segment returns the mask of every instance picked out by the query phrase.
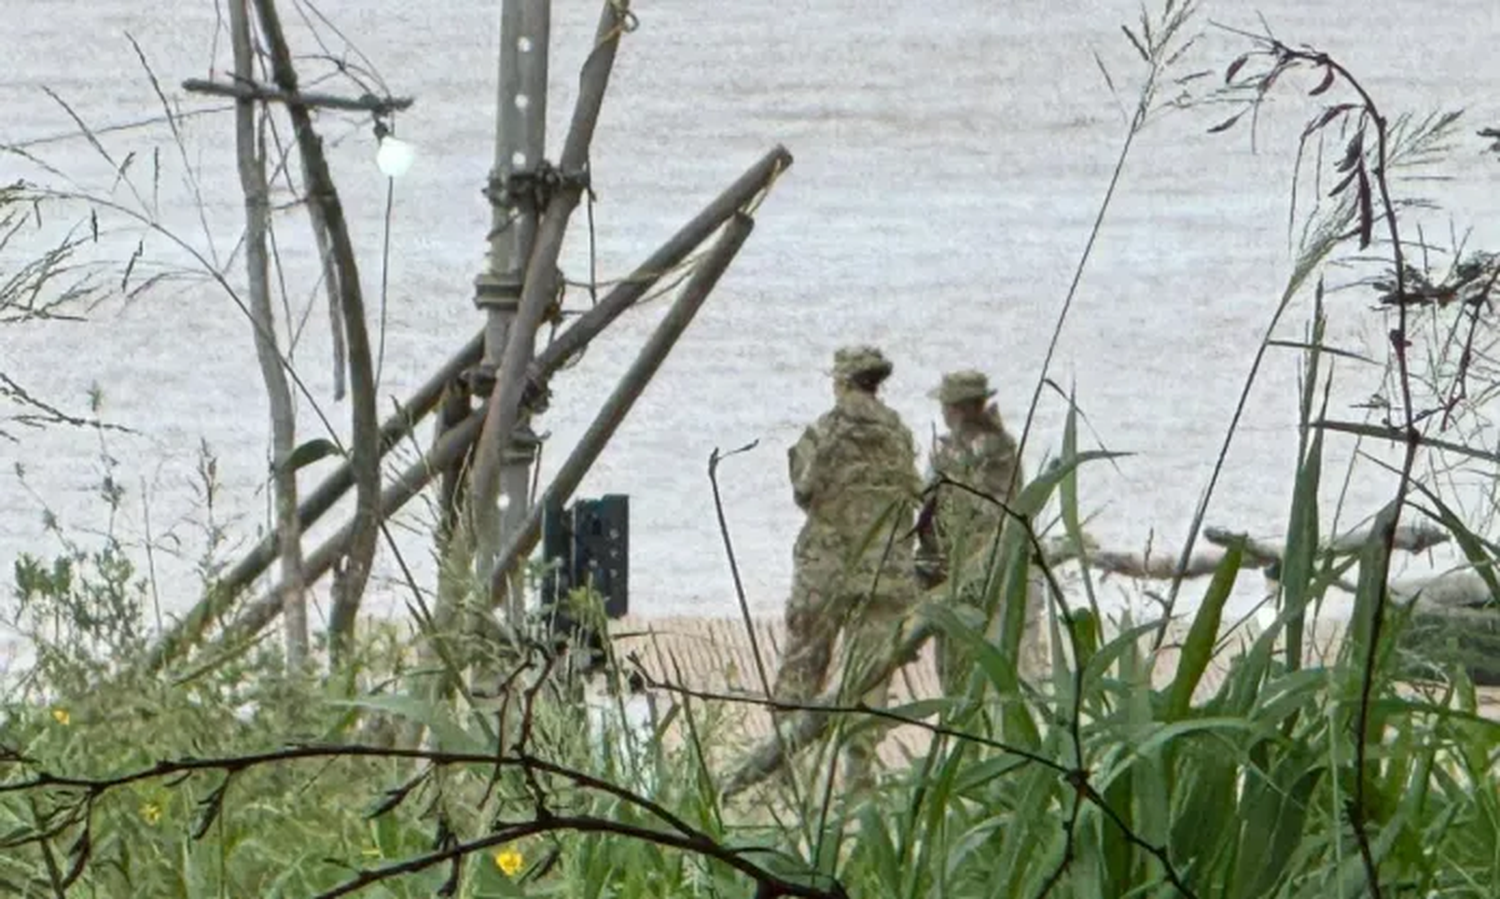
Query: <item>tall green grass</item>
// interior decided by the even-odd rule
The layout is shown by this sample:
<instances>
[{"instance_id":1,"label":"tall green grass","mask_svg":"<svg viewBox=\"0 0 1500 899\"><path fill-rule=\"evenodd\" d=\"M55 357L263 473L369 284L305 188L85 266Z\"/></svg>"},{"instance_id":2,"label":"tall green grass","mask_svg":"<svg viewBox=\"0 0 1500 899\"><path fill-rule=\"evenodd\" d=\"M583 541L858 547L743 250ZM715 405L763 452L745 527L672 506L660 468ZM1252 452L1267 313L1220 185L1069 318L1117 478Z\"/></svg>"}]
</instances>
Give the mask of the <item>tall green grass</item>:
<instances>
[{"instance_id":1,"label":"tall green grass","mask_svg":"<svg viewBox=\"0 0 1500 899\"><path fill-rule=\"evenodd\" d=\"M750 880L723 859L735 856L790 883L860 896L1354 896L1369 892L1349 810L1356 783L1364 778L1368 841L1386 895L1489 896L1500 875L1500 818L1493 774L1500 727L1476 714L1478 697L1459 669L1438 692L1405 690L1395 677L1402 616L1394 610L1369 668L1359 627L1335 657L1309 665L1288 654L1291 630L1329 587L1331 560L1311 527L1288 533L1285 557L1311 560L1283 570L1283 606L1275 622L1240 652L1221 639L1225 602L1242 570L1236 547L1205 586L1179 646L1151 649L1158 621L1106 623L1055 594L1053 676L1025 683L1015 667L1026 591L1060 578L1039 567L1032 533L1008 527L993 561L989 600L998 614L982 629L940 604L930 616L977 659L968 694L892 710L936 731L930 749L863 799L809 789L796 806L773 787L725 804L717 787L735 758L718 747L733 738L733 702L676 695L653 738L622 752L630 733L592 731L572 689L524 691L533 707L430 709L402 691L404 655L399 637L364 643L364 671L392 688L350 699L341 684L285 680L272 650L177 681L101 684L119 624L76 614L103 584L145 600L144 583L107 564L66 566L67 577L28 575L26 611L33 621L69 622L57 635L86 652L52 653L47 628L32 629L50 673L3 705L5 760L0 767L0 886L13 895L306 896L332 889L352 876L466 840L496 840L462 862L456 896L745 896ZM441 766L380 754L257 762L253 757L289 743L356 742L359 710L395 713L431 726L430 752L464 757ZM1075 411L1059 443L1067 449L1022 490L1016 512L1036 512L1057 501L1062 521L1077 520L1075 484L1101 456L1079 452ZM431 895L454 875L445 864L368 886L365 896ZM639 793L639 800L566 778L478 760L526 755ZM1366 678L1371 680L1371 739L1364 768L1357 766L1354 723ZM1288 477L1299 491L1316 490L1321 463L1314 438ZM549 817L601 822L601 833L545 829ZM134 770L142 776L109 789L53 780L119 777ZM230 759L187 775L162 760ZM1376 585L1360 579L1355 612L1371 607ZM659 805L692 831L689 845L671 841L683 831L653 810ZM58 886L78 859L86 860L71 887Z\"/></svg>"},{"instance_id":2,"label":"tall green grass","mask_svg":"<svg viewBox=\"0 0 1500 899\"><path fill-rule=\"evenodd\" d=\"M261 647L157 681L131 677L122 661L141 651L153 615L151 584L113 536L68 541L60 558L24 557L15 567L16 627L33 645L37 661L0 696L0 894L24 896L312 896L355 887L362 896L756 897L1135 897L1492 896L1500 879L1500 800L1494 775L1500 727L1480 715L1480 697L1461 666L1426 657L1428 682L1413 683L1403 640L1411 610L1385 601L1386 546L1377 527L1358 555L1329 553L1318 500L1326 472L1323 420L1330 375L1321 271L1347 239L1358 205L1346 201L1321 212L1306 237L1247 380L1246 394L1266 353L1289 348L1271 332L1310 284L1315 284L1300 394L1285 398L1302 431L1284 480L1290 500L1273 624L1242 642L1225 639L1227 601L1247 570L1245 546L1232 543L1209 581L1173 582L1197 600L1191 614L1108 620L1087 564L1063 573L1040 551L1054 530L1083 547L1087 475L1115 455L1081 445L1079 402L1070 395L1055 458L1024 486L986 562L979 615L964 613L941 591L916 615L972 654L975 667L963 695L920 699L885 715L929 731L927 749L883 778L874 794L844 795L831 772L838 742L872 721L867 710L841 709L831 735L797 758L795 791L773 781L726 801L721 788L742 755L737 713L751 697L713 697L688 688L675 658L652 660L681 683L656 690L661 712L644 735L587 706L624 707L620 696L594 696L542 652L539 633L524 633L479 667L501 677L434 706L410 657L411 635L393 626L367 627L347 670L327 679L287 677L275 650ZM1189 9L1168 1L1161 16L1127 31L1150 70L1130 138L1147 122ZM1052 669L1034 678L1018 670L1028 593L1039 590L1048 597ZM1350 630L1329 656L1313 652L1318 615L1329 592L1352 572L1355 594ZM1430 487L1416 491L1470 561L1486 576L1496 550ZM423 747L392 747L391 719L426 730ZM614 657L608 679L619 684L635 662Z\"/></svg>"}]
</instances>

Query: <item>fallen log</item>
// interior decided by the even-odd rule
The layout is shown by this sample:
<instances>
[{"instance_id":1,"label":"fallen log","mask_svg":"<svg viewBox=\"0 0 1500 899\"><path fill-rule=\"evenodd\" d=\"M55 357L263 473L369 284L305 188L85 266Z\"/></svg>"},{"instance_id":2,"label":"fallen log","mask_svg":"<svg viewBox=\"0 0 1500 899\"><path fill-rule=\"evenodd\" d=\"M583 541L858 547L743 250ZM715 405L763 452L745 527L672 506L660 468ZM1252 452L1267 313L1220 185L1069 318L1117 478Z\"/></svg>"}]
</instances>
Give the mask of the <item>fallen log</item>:
<instances>
[{"instance_id":1,"label":"fallen log","mask_svg":"<svg viewBox=\"0 0 1500 899\"><path fill-rule=\"evenodd\" d=\"M1419 678L1447 678L1453 666L1461 667L1474 684L1482 686L1500 685L1500 609L1493 605L1483 606L1435 604L1431 606L1419 605L1398 640L1402 673ZM1485 588L1485 602L1490 600Z\"/></svg>"},{"instance_id":2,"label":"fallen log","mask_svg":"<svg viewBox=\"0 0 1500 899\"><path fill-rule=\"evenodd\" d=\"M1391 582L1390 595L1393 600L1406 604L1417 602L1422 609L1478 609L1495 604L1497 600L1486 581L1476 570L1462 569L1442 573L1433 577L1406 579Z\"/></svg>"},{"instance_id":3,"label":"fallen log","mask_svg":"<svg viewBox=\"0 0 1500 899\"><path fill-rule=\"evenodd\" d=\"M1223 552L1217 551L1195 553L1183 566L1175 556L1103 550L1091 545L1082 552L1060 540L1049 545L1046 552L1048 562L1055 565L1084 558L1090 567L1112 574L1150 580L1188 579L1213 575L1223 560ZM1202 532L1206 541L1220 547L1227 547L1237 540L1243 540L1243 564L1247 567L1266 567L1282 561L1282 546L1251 537L1247 534L1225 528L1209 527ZM1414 553L1426 551L1451 539L1447 532L1426 523L1400 524L1396 529L1394 549ZM1358 553L1369 537L1369 529L1364 529L1339 536L1325 544L1322 550L1325 555L1342 556Z\"/></svg>"}]
</instances>

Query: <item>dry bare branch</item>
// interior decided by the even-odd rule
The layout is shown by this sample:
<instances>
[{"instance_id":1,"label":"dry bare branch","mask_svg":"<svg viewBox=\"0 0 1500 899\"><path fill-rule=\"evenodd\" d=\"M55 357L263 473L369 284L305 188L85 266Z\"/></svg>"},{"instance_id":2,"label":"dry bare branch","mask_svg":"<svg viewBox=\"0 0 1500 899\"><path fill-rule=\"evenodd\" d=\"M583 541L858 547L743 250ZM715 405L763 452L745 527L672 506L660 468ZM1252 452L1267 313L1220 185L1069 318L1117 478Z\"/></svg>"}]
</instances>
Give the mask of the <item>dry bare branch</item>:
<instances>
[{"instance_id":1,"label":"dry bare branch","mask_svg":"<svg viewBox=\"0 0 1500 899\"><path fill-rule=\"evenodd\" d=\"M309 651L305 582L302 570L301 529L298 523L296 467L291 462L295 444L295 410L278 349L271 298L267 236L270 225L270 209L263 143L257 134L255 99L241 95L236 102L236 147L241 188L244 193L246 221L245 258L248 276L248 303L252 316L257 354L267 393L272 429L272 478L282 581L287 585L284 605L287 666L294 672L305 667ZM235 72L238 78L249 79L252 73L253 51L246 0L230 0L229 9Z\"/></svg>"},{"instance_id":2,"label":"dry bare branch","mask_svg":"<svg viewBox=\"0 0 1500 899\"><path fill-rule=\"evenodd\" d=\"M340 662L353 628L378 541L380 520L380 447L372 357L357 261L340 200L319 138L313 128L309 108L298 99L298 79L274 0L254 0L270 51L274 80L285 95L307 182L308 206L318 208L331 245L338 274L340 299L347 333L352 395L352 428L350 458L356 489L356 506L353 527L341 569L336 572L329 628L330 646L335 666Z\"/></svg>"},{"instance_id":3,"label":"dry bare branch","mask_svg":"<svg viewBox=\"0 0 1500 899\"><path fill-rule=\"evenodd\" d=\"M182 87L189 92L231 97L240 100L281 103L292 106L369 112L375 114L384 114L409 108L414 102L413 98L382 98L367 94L355 99L322 93L290 91L253 82L249 73L236 71L237 83L227 84L201 79L188 79L182 82Z\"/></svg>"}]
</instances>

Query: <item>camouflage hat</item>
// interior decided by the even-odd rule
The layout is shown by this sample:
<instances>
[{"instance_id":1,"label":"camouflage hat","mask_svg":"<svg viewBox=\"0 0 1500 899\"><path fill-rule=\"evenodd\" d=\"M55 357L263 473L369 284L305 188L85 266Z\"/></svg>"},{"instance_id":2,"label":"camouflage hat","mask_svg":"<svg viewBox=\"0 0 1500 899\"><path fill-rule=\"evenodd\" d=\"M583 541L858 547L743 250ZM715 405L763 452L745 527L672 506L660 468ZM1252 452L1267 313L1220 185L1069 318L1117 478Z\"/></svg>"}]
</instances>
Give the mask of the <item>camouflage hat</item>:
<instances>
[{"instance_id":1,"label":"camouflage hat","mask_svg":"<svg viewBox=\"0 0 1500 899\"><path fill-rule=\"evenodd\" d=\"M842 347L835 352L832 376L839 380L847 380L862 374L875 374L883 378L891 373L893 365L878 348L866 345Z\"/></svg>"},{"instance_id":2,"label":"camouflage hat","mask_svg":"<svg viewBox=\"0 0 1500 899\"><path fill-rule=\"evenodd\" d=\"M950 404L987 399L995 395L996 391L990 388L987 377L984 373L974 370L964 370L945 374L939 387L927 394L945 404Z\"/></svg>"}]
</instances>

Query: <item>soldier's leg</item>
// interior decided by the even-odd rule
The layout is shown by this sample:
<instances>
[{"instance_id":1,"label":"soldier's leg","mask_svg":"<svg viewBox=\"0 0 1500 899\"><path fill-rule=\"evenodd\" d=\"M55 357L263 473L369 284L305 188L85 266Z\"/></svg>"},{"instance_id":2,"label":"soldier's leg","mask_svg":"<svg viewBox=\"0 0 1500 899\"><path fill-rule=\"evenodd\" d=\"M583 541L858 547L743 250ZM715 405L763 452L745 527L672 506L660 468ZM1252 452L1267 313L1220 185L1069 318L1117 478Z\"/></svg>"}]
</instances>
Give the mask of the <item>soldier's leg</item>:
<instances>
[{"instance_id":1,"label":"soldier's leg","mask_svg":"<svg viewBox=\"0 0 1500 899\"><path fill-rule=\"evenodd\" d=\"M785 642L773 690L775 699L786 702L802 702L815 698L823 689L840 623L831 599L829 577L815 577L815 572L804 571L799 567L785 612Z\"/></svg>"},{"instance_id":2,"label":"soldier's leg","mask_svg":"<svg viewBox=\"0 0 1500 899\"><path fill-rule=\"evenodd\" d=\"M901 627L915 603L915 590L908 593L865 601L865 605L856 611L849 630L849 663L852 667L851 683L865 680L874 668L888 662L901 633ZM845 778L851 789L861 789L871 785L875 768L878 764L878 748L891 728L889 723L874 719L861 722L861 730L849 738L845 748ZM894 671L889 671L858 698L873 709L887 706Z\"/></svg>"},{"instance_id":3,"label":"soldier's leg","mask_svg":"<svg viewBox=\"0 0 1500 899\"><path fill-rule=\"evenodd\" d=\"M775 701L786 703L801 703L816 699L824 688L840 623L830 600L827 586L800 565L794 576L793 587L785 611L785 632L780 661L772 690ZM794 761L788 759L777 775L778 781L786 785L793 782ZM773 728L782 729L791 713L773 709L771 713Z\"/></svg>"},{"instance_id":4,"label":"soldier's leg","mask_svg":"<svg viewBox=\"0 0 1500 899\"><path fill-rule=\"evenodd\" d=\"M966 692L977 661L962 639L940 631L934 637L937 670L943 695L949 697L961 696ZM960 567L948 591L942 598L971 626L984 627L973 613L982 607L981 591L983 583L982 571L972 563Z\"/></svg>"},{"instance_id":5,"label":"soldier's leg","mask_svg":"<svg viewBox=\"0 0 1500 899\"><path fill-rule=\"evenodd\" d=\"M1029 585L1025 628L1023 633L1018 669L1022 679L1033 680L1047 677L1050 672L1050 618L1047 610L1046 581L1038 575L1033 575Z\"/></svg>"},{"instance_id":6,"label":"soldier's leg","mask_svg":"<svg viewBox=\"0 0 1500 899\"><path fill-rule=\"evenodd\" d=\"M963 644L962 640L940 632L934 636L936 668L943 696L954 697L964 694L967 689L975 664L974 656Z\"/></svg>"},{"instance_id":7,"label":"soldier's leg","mask_svg":"<svg viewBox=\"0 0 1500 899\"><path fill-rule=\"evenodd\" d=\"M1045 579L1033 572L1028 589L1025 621L1017 664L1018 673L1024 679L1032 680L1047 676L1050 671L1048 620L1046 609ZM961 696L967 689L977 661L961 640L939 633L934 638L939 681L945 696ZM959 609L982 609L984 599L980 594L983 582L982 572L976 568L959 586L954 600ZM990 621L988 627L992 639L998 639L999 619Z\"/></svg>"}]
</instances>

